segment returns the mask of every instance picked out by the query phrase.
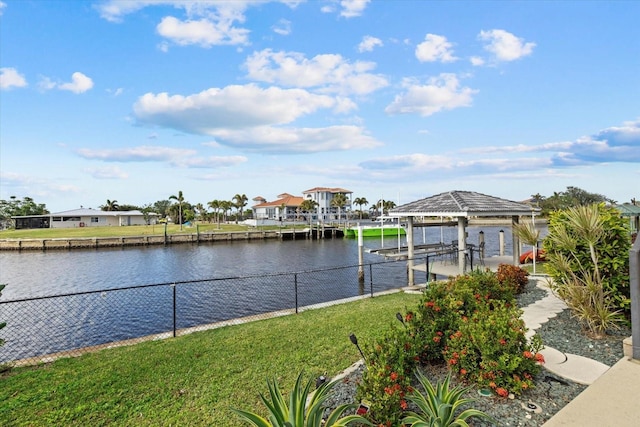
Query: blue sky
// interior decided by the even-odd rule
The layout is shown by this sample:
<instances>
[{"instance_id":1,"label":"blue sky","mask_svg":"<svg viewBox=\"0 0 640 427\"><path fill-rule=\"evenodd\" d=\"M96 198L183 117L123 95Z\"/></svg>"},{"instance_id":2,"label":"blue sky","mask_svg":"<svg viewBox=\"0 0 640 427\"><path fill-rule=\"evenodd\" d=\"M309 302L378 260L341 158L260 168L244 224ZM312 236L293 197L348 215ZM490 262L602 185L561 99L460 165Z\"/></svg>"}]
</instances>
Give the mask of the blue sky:
<instances>
[{"instance_id":1,"label":"blue sky","mask_svg":"<svg viewBox=\"0 0 640 427\"><path fill-rule=\"evenodd\" d=\"M282 192L297 195L312 187L342 187L372 202L384 197L400 204L450 190L469 190L520 201L538 192L545 197L574 186L624 202L640 195L640 2L628 1L356 1L56 1L0 0L0 198L31 196L54 212L83 206L97 208L109 199L136 206L163 200L181 190L191 204L230 199L237 193L274 200Z\"/></svg>"}]
</instances>

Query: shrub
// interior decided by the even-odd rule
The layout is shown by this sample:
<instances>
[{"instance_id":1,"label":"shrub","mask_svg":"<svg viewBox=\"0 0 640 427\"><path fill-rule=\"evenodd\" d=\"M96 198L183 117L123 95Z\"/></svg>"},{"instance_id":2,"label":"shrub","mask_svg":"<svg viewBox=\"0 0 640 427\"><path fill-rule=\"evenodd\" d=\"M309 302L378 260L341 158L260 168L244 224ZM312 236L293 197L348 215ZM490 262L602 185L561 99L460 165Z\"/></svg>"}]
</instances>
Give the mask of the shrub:
<instances>
[{"instance_id":1,"label":"shrub","mask_svg":"<svg viewBox=\"0 0 640 427\"><path fill-rule=\"evenodd\" d=\"M391 327L384 335L373 343L364 345L365 361L367 368L364 372L357 394L359 400L367 402L369 407L368 417L380 424L397 425L400 419L400 415L407 406L405 396L411 390L410 383L411 373L417 364L419 348L415 344L415 336L411 336L410 327L403 328ZM412 317L407 314L404 320L411 324Z\"/></svg>"},{"instance_id":2,"label":"shrub","mask_svg":"<svg viewBox=\"0 0 640 427\"><path fill-rule=\"evenodd\" d=\"M342 427L357 423L373 426L366 419L358 415L350 415L340 418L347 409L355 409L356 405L346 404L339 406L330 413L325 422L323 418L324 407L323 403L327 400L330 390L335 386L335 382L325 383L319 386L313 394L309 397L314 380L310 379L304 386L302 382L303 373L300 373L297 379L293 390L290 395L288 405L276 380L267 381L270 399L261 394L259 395L270 413L268 419L251 412L232 408L231 410L237 414L245 421L256 427Z\"/></svg>"},{"instance_id":3,"label":"shrub","mask_svg":"<svg viewBox=\"0 0 640 427\"><path fill-rule=\"evenodd\" d=\"M486 304L460 322L460 329L451 334L443 357L451 369L458 373L464 381L475 383L483 387L492 388L499 396L506 396L510 392L517 394L534 386L533 377L539 370L538 362L543 361L542 355L538 355L541 345L539 337L535 336L530 344L525 337L526 328L521 318L521 310L496 300L492 305Z\"/></svg>"},{"instance_id":4,"label":"shrub","mask_svg":"<svg viewBox=\"0 0 640 427\"><path fill-rule=\"evenodd\" d=\"M528 282L528 277L529 273L525 270L517 266L505 264L499 264L496 276L498 281L513 288L515 294L521 294Z\"/></svg>"},{"instance_id":5,"label":"shrub","mask_svg":"<svg viewBox=\"0 0 640 427\"><path fill-rule=\"evenodd\" d=\"M551 215L549 223L549 233L543 243L547 258L547 271L553 279L552 288L595 337L603 336L608 328L615 327L621 319L617 314L618 310L630 315L630 298L628 253L630 245L629 233L626 222L615 209L600 203L556 212Z\"/></svg>"}]
</instances>

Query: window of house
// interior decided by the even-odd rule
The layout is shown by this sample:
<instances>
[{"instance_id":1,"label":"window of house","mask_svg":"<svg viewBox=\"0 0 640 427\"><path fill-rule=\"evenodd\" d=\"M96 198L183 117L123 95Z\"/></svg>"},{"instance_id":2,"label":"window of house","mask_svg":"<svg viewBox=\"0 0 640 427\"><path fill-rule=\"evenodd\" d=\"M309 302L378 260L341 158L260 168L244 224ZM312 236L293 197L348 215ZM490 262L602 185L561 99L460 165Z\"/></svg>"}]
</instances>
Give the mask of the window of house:
<instances>
[{"instance_id":1,"label":"window of house","mask_svg":"<svg viewBox=\"0 0 640 427\"><path fill-rule=\"evenodd\" d=\"M91 222L93 223L97 223L99 222L99 218L97 217L91 217Z\"/></svg>"}]
</instances>

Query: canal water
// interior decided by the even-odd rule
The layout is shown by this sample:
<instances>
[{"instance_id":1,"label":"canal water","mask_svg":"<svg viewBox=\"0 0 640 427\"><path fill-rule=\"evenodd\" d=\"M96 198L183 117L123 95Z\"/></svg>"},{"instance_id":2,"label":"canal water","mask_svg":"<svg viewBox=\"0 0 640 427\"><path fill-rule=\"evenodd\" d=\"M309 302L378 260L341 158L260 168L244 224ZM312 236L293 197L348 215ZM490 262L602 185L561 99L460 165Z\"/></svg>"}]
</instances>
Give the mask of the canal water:
<instances>
[{"instance_id":1,"label":"canal water","mask_svg":"<svg viewBox=\"0 0 640 427\"><path fill-rule=\"evenodd\" d=\"M0 332L0 337L8 341L0 350L0 362L33 357L83 347L128 339L237 318L360 295L372 289L378 291L406 286L406 262L375 264L386 261L378 255L365 252L365 263L373 265L366 270L366 286L357 280L358 239L339 239L318 240L225 242L88 250L0 252L0 283L6 283L0 306L0 321L7 321L7 327ZM468 243L478 243L480 231L484 234L486 256L497 255L500 231L504 229L505 253L511 254L511 235L508 227L469 227ZM455 227L432 227L415 231L415 244L440 242L449 243L458 238ZM365 250L406 245L406 238L365 238ZM7 302L41 297L35 301ZM117 288L141 287L122 291ZM175 282L189 282L172 287ZM144 285L167 284L161 287ZM82 295L72 295L80 292L90 292Z\"/></svg>"}]
</instances>

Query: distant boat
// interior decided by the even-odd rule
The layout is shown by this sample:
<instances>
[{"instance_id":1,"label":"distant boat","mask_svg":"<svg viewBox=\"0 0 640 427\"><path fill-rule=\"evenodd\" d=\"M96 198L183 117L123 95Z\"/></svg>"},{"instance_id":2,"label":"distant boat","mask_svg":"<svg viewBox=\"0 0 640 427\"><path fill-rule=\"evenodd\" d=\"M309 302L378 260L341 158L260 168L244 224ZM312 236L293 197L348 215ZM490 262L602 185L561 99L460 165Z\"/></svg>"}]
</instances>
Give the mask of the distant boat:
<instances>
[{"instance_id":1,"label":"distant boat","mask_svg":"<svg viewBox=\"0 0 640 427\"><path fill-rule=\"evenodd\" d=\"M406 231L402 225L398 224L383 224L379 225L371 225L361 226L363 237L372 237L391 236L406 235ZM359 234L359 227L352 227L345 230L345 237L349 238L357 238Z\"/></svg>"}]
</instances>

